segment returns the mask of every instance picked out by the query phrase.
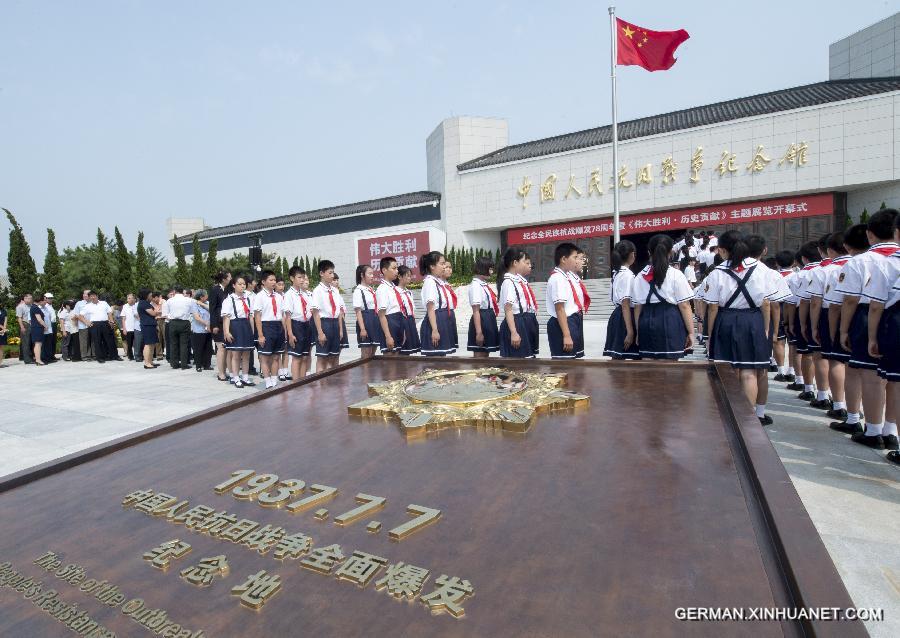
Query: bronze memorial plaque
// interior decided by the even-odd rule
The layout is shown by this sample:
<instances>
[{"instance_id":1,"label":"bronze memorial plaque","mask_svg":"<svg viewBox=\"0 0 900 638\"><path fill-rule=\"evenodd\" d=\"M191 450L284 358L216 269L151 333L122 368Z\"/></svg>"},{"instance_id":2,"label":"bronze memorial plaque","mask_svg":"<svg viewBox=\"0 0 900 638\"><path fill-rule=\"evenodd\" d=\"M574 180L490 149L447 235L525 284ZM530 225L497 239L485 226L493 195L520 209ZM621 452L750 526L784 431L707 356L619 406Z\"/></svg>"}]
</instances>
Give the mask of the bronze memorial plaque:
<instances>
[{"instance_id":1,"label":"bronze memorial plaque","mask_svg":"<svg viewBox=\"0 0 900 638\"><path fill-rule=\"evenodd\" d=\"M10 477L0 483L0 636L25 636L411 636L866 635L862 623L801 620L758 622L690 622L677 618L678 609L852 607L850 599L782 466L730 372L699 364L392 359L376 357L246 398Z\"/></svg>"}]
</instances>

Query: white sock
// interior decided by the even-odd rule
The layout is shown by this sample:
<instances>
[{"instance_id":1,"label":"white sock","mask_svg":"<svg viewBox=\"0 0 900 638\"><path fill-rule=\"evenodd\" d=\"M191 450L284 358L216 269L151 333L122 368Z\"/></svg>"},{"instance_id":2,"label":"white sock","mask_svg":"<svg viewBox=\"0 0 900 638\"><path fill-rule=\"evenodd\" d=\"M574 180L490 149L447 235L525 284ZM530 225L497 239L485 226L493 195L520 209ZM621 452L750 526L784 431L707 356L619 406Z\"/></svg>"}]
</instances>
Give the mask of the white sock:
<instances>
[{"instance_id":1,"label":"white sock","mask_svg":"<svg viewBox=\"0 0 900 638\"><path fill-rule=\"evenodd\" d=\"M780 366L779 369L779 373L781 373L783 375L788 374L788 367L786 366Z\"/></svg>"},{"instance_id":2,"label":"white sock","mask_svg":"<svg viewBox=\"0 0 900 638\"><path fill-rule=\"evenodd\" d=\"M774 357L770 357L770 365L774 365L776 362Z\"/></svg>"},{"instance_id":3,"label":"white sock","mask_svg":"<svg viewBox=\"0 0 900 638\"><path fill-rule=\"evenodd\" d=\"M846 409L846 402L840 401L834 401L833 403L833 407L835 410Z\"/></svg>"},{"instance_id":4,"label":"white sock","mask_svg":"<svg viewBox=\"0 0 900 638\"><path fill-rule=\"evenodd\" d=\"M800 384L804 384L804 379L802 375L796 375L795 378L795 383Z\"/></svg>"},{"instance_id":5,"label":"white sock","mask_svg":"<svg viewBox=\"0 0 900 638\"><path fill-rule=\"evenodd\" d=\"M859 423L860 420L858 411L857 413L848 412L848 416L846 422L848 424L854 424Z\"/></svg>"},{"instance_id":6,"label":"white sock","mask_svg":"<svg viewBox=\"0 0 900 638\"><path fill-rule=\"evenodd\" d=\"M817 392L817 400L824 400L828 398L828 393L829 392L820 390L818 391Z\"/></svg>"},{"instance_id":7,"label":"white sock","mask_svg":"<svg viewBox=\"0 0 900 638\"><path fill-rule=\"evenodd\" d=\"M887 436L891 435L894 436L898 436L898 428L896 422L891 422L885 421L883 426L882 433L883 436Z\"/></svg>"},{"instance_id":8,"label":"white sock","mask_svg":"<svg viewBox=\"0 0 900 638\"><path fill-rule=\"evenodd\" d=\"M795 370L793 366L789 366L788 369L788 373L793 375L795 374Z\"/></svg>"},{"instance_id":9,"label":"white sock","mask_svg":"<svg viewBox=\"0 0 900 638\"><path fill-rule=\"evenodd\" d=\"M865 434L867 436L872 436L881 435L883 430L883 426L881 423L875 424L866 422L865 427L866 425Z\"/></svg>"},{"instance_id":10,"label":"white sock","mask_svg":"<svg viewBox=\"0 0 900 638\"><path fill-rule=\"evenodd\" d=\"M764 417L765 415L765 411L766 405L764 404L756 404L755 408L756 416L760 418Z\"/></svg>"},{"instance_id":11,"label":"white sock","mask_svg":"<svg viewBox=\"0 0 900 638\"><path fill-rule=\"evenodd\" d=\"M241 380L245 383L250 381L249 375L246 373L241 373L240 376Z\"/></svg>"},{"instance_id":12,"label":"white sock","mask_svg":"<svg viewBox=\"0 0 900 638\"><path fill-rule=\"evenodd\" d=\"M812 392L814 389L814 385L812 384L804 384L804 392Z\"/></svg>"}]
</instances>

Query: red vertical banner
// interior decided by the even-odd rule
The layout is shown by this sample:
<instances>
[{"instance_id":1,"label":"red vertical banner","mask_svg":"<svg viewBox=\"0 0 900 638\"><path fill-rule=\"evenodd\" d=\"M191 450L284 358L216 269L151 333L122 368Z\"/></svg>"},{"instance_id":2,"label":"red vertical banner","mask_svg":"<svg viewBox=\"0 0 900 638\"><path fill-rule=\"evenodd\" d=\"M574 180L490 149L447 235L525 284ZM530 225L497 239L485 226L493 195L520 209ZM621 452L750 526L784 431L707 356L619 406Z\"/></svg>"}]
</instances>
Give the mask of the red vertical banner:
<instances>
[{"instance_id":1,"label":"red vertical banner","mask_svg":"<svg viewBox=\"0 0 900 638\"><path fill-rule=\"evenodd\" d=\"M429 237L429 231L419 231L419 232L390 235L361 239L357 239L358 264L370 264L376 272L376 279L380 281L380 275L379 264L381 259L388 256L392 257L401 265L407 266L412 272L414 281L421 280L418 267L419 256L426 253L430 252Z\"/></svg>"}]
</instances>

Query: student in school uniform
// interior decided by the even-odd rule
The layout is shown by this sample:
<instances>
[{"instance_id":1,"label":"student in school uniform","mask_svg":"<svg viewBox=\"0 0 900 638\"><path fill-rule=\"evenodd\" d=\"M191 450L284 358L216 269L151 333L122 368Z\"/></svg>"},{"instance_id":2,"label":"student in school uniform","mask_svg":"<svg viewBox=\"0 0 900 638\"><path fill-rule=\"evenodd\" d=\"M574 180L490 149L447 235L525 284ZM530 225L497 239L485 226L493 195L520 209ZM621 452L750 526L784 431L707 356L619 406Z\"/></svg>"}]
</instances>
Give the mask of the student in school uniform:
<instances>
[{"instance_id":1,"label":"student in school uniform","mask_svg":"<svg viewBox=\"0 0 900 638\"><path fill-rule=\"evenodd\" d=\"M800 299L798 291L803 282L802 268L804 264L800 252L796 251L793 255L791 268L791 272L785 277L791 294L785 301L783 311L789 347L789 363L794 375L794 380L787 385L785 389L805 391L806 381L802 367L802 355L810 353L803 337L800 329L799 312Z\"/></svg>"},{"instance_id":2,"label":"student in school uniform","mask_svg":"<svg viewBox=\"0 0 900 638\"><path fill-rule=\"evenodd\" d=\"M334 280L334 264L329 260L321 260L319 264L320 284L314 289L311 308L316 337L316 372L323 372L338 365L341 350L350 347L342 319L344 304L338 289L333 286Z\"/></svg>"},{"instance_id":3,"label":"student in school uniform","mask_svg":"<svg viewBox=\"0 0 900 638\"><path fill-rule=\"evenodd\" d=\"M648 242L650 262L634 279L631 295L637 329L635 338L641 357L656 359L680 359L693 349L694 333L690 302L693 297L693 292L684 275L676 268L669 268L669 257L672 247L672 240L668 235L656 234Z\"/></svg>"},{"instance_id":4,"label":"student in school uniform","mask_svg":"<svg viewBox=\"0 0 900 638\"><path fill-rule=\"evenodd\" d=\"M877 373L886 383L885 421L881 435L888 450L887 460L900 464L900 454L897 450L897 423L900 416L900 250L896 250L885 262L884 268L874 271L872 278L866 287L866 294L871 300L869 307L869 354L878 361ZM895 217L894 238L895 243L900 243L900 215Z\"/></svg>"},{"instance_id":5,"label":"student in school uniform","mask_svg":"<svg viewBox=\"0 0 900 638\"><path fill-rule=\"evenodd\" d=\"M453 269L451 263L445 260L445 264L444 273L440 280L446 290L450 317L449 325L451 337L451 344L454 349L459 349L458 330L455 311L458 305L458 297L453 287L449 282L451 278Z\"/></svg>"},{"instance_id":6,"label":"student in school uniform","mask_svg":"<svg viewBox=\"0 0 900 638\"><path fill-rule=\"evenodd\" d=\"M159 295L148 288L141 288L138 293L138 301L136 305L137 320L141 327L143 368L148 369L158 368L159 364L154 363L154 357L155 347L158 343L157 324L158 309L154 307L153 302Z\"/></svg>"},{"instance_id":7,"label":"student in school uniform","mask_svg":"<svg viewBox=\"0 0 900 638\"><path fill-rule=\"evenodd\" d=\"M769 302L769 323L767 329L770 345L770 364L768 368L768 372L778 372L778 367L774 355L775 347L778 342L779 327L781 323L781 304L791 293L783 277L779 274L774 259L767 263L763 260L767 252L766 239L760 234L749 234L745 238L749 251L749 256L759 262L758 267L765 275L773 292L768 298ZM764 378L765 389L764 398L767 398L768 386L768 376ZM769 263L776 267L770 267Z\"/></svg>"},{"instance_id":8,"label":"student in school uniform","mask_svg":"<svg viewBox=\"0 0 900 638\"><path fill-rule=\"evenodd\" d=\"M250 379L249 371L250 353L255 349L251 321L253 314L250 297L246 293L247 278L238 274L233 280L233 292L223 301L221 311L223 322L223 336L226 351L231 355L231 361L229 367L233 375L229 381L237 388L256 385Z\"/></svg>"},{"instance_id":9,"label":"student in school uniform","mask_svg":"<svg viewBox=\"0 0 900 638\"><path fill-rule=\"evenodd\" d=\"M843 256L843 233L837 232L825 236L819 241L820 266L812 271L808 292L810 296L809 309L810 314L811 342L817 345L818 349L814 354L817 394L816 399L810 402L811 407L826 410L831 417L836 405L839 409L844 404L843 373L843 365L839 363L832 364L832 354L833 346L829 326L829 311L830 303L825 297L827 282L832 278L832 274L839 271L842 262L835 263L834 258Z\"/></svg>"},{"instance_id":10,"label":"student in school uniform","mask_svg":"<svg viewBox=\"0 0 900 638\"><path fill-rule=\"evenodd\" d=\"M584 302L580 279L576 285L574 271L581 271L582 261L579 256L580 249L574 244L566 242L555 247L554 257L555 267L547 280L546 307L549 317L547 324L547 336L552 359L576 359L584 357L584 339L583 330Z\"/></svg>"},{"instance_id":11,"label":"student in school uniform","mask_svg":"<svg viewBox=\"0 0 900 638\"><path fill-rule=\"evenodd\" d=\"M849 358L849 352L846 358L839 356L840 346L836 341L840 312L840 299L837 303L837 308L832 312L833 303L831 292L836 286L838 277L843 266L851 257L845 249L845 233L835 232L829 236L825 254L830 262L822 268L822 276L815 279L810 289L812 295L811 308L814 315L818 314L818 321L813 323L813 337L821 346L821 357L827 362L829 385L832 397L832 404L825 414L832 418L844 420L848 417L845 389L846 362Z\"/></svg>"},{"instance_id":12,"label":"student in school uniform","mask_svg":"<svg viewBox=\"0 0 900 638\"><path fill-rule=\"evenodd\" d=\"M407 310L404 298L394 282L398 277L399 268L396 259L387 255L380 260L379 265L382 280L375 292L376 299L377 315L380 328L380 350L386 356L394 356L399 354L405 342L406 320L406 314Z\"/></svg>"},{"instance_id":13,"label":"student in school uniform","mask_svg":"<svg viewBox=\"0 0 900 638\"><path fill-rule=\"evenodd\" d=\"M273 271L265 270L260 275L262 287L254 299L253 309L257 335L258 346L257 350L260 360L260 367L266 389L275 388L279 380L284 380L283 375L280 379L278 371L281 363L281 355L285 348L285 338L283 322L283 297L275 291L276 277Z\"/></svg>"},{"instance_id":14,"label":"student in school uniform","mask_svg":"<svg viewBox=\"0 0 900 638\"><path fill-rule=\"evenodd\" d=\"M412 293L408 288L413 278L413 273L411 269L403 264L397 267L397 278L393 281L399 294L404 308L405 327L403 344L400 350L400 355L407 356L419 353L421 349L419 330L416 320L414 300Z\"/></svg>"},{"instance_id":15,"label":"student in school uniform","mask_svg":"<svg viewBox=\"0 0 900 638\"><path fill-rule=\"evenodd\" d=\"M474 358L488 358L490 353L499 351L500 347L497 320L499 312L499 304L498 297L489 281L493 275L495 265L492 258L484 256L479 258L475 261L473 278L468 291L469 304L472 308L472 315L469 325L467 345L467 350L473 353Z\"/></svg>"},{"instance_id":16,"label":"student in school uniform","mask_svg":"<svg viewBox=\"0 0 900 638\"><path fill-rule=\"evenodd\" d=\"M379 303L373 286L375 279L374 269L368 265L359 265L356 269L355 276L357 284L352 294L352 303L356 318L356 332L361 358L368 358L374 356L376 350L384 339L382 332L382 327L379 321Z\"/></svg>"},{"instance_id":17,"label":"student in school uniform","mask_svg":"<svg viewBox=\"0 0 900 638\"><path fill-rule=\"evenodd\" d=\"M829 303L828 313L831 345L830 360L835 369L839 363L843 365L843 390L847 409L842 413L835 409L827 414L838 420L829 424L830 428L845 434L854 434L865 430L860 422L862 399L861 375L857 369L851 368L847 365L851 357L851 352L843 347L840 340L840 330L841 318L846 312L843 306L845 296L839 290L840 283L846 279L849 268L848 264L870 248L865 224L855 224L843 233L844 250L849 258L844 260L837 271L830 273L826 286L825 298Z\"/></svg>"},{"instance_id":18,"label":"student in school uniform","mask_svg":"<svg viewBox=\"0 0 900 638\"><path fill-rule=\"evenodd\" d=\"M783 250L776 253L772 269L782 278L783 289L787 294L779 304L780 319L773 335L774 339L773 353L778 369L773 379L780 382L793 383L795 379L793 363L793 345L787 348L789 339L787 326L794 315L788 316L787 307L793 307L792 300L796 299L792 294L789 278L793 273L794 252L787 250Z\"/></svg>"},{"instance_id":19,"label":"student in school uniform","mask_svg":"<svg viewBox=\"0 0 900 638\"><path fill-rule=\"evenodd\" d=\"M806 269L807 273L806 284L802 291L800 310L801 318L806 318L801 327L807 327L804 336L808 343L812 360L812 369L815 382L815 396L809 399L810 406L819 409L828 410L832 408L832 400L830 396L830 386L828 370L828 361L822 357L822 343L815 338L818 332L818 327L817 323L821 315L821 297L816 295L824 293L825 268L830 264L827 254L828 234L815 241L817 252L817 262L809 264Z\"/></svg>"},{"instance_id":20,"label":"student in school uniform","mask_svg":"<svg viewBox=\"0 0 900 638\"><path fill-rule=\"evenodd\" d=\"M293 379L290 373L290 357L288 351L287 335L285 329L285 348L279 357L278 368L278 373L277 377L279 381L288 381ZM276 275L276 285L275 290L281 297L283 302L285 298L286 287L286 283L283 277ZM284 324L284 320L282 315L282 324Z\"/></svg>"},{"instance_id":21,"label":"student in school uniform","mask_svg":"<svg viewBox=\"0 0 900 638\"><path fill-rule=\"evenodd\" d=\"M631 292L635 275L631 269L636 257L636 247L630 240L622 240L614 246L612 253L612 268L611 301L615 307L608 321L605 345L603 354L614 359L635 360L640 358L635 340L636 333L631 301Z\"/></svg>"},{"instance_id":22,"label":"student in school uniform","mask_svg":"<svg viewBox=\"0 0 900 638\"><path fill-rule=\"evenodd\" d=\"M504 254L497 273L497 284L499 288L499 303L503 316L499 332L500 344L500 356L510 358L535 358L539 352L539 330L536 318L537 305L536 298L526 279L532 269L531 259L526 251L516 248L508 248Z\"/></svg>"},{"instance_id":23,"label":"student in school uniform","mask_svg":"<svg viewBox=\"0 0 900 638\"><path fill-rule=\"evenodd\" d=\"M795 334L799 334L797 350L800 356L801 371L804 378L804 386L802 392L796 397L802 401L811 401L816 397L815 390L817 381L821 382L821 374L817 374L816 363L814 355L820 350L820 346L812 341L809 307L811 297L809 290L814 270L819 268L821 259L819 254L817 241L811 241L801 245L799 252L802 264L794 293L799 300L795 317Z\"/></svg>"},{"instance_id":24,"label":"student in school uniform","mask_svg":"<svg viewBox=\"0 0 900 638\"><path fill-rule=\"evenodd\" d=\"M708 359L717 362L729 363L738 370L745 395L755 407L756 414L762 425L770 425L772 420L765 412L767 385L767 374L771 344L768 334L770 323L770 300L778 291L768 269L750 256L750 248L744 235L738 231L727 231L720 237L717 247L724 260L705 281L705 298L710 310L711 331Z\"/></svg>"},{"instance_id":25,"label":"student in school uniform","mask_svg":"<svg viewBox=\"0 0 900 638\"><path fill-rule=\"evenodd\" d=\"M293 266L289 271L289 277L292 284L285 294L284 319L285 331L287 335L287 349L291 359L291 366L290 371L292 379L303 379L308 373L310 365L310 355L313 338L311 318L312 294L309 290L309 278L304 269L298 266Z\"/></svg>"},{"instance_id":26,"label":"student in school uniform","mask_svg":"<svg viewBox=\"0 0 900 638\"><path fill-rule=\"evenodd\" d=\"M893 241L895 220L899 212L893 209L883 209L872 215L867 224L867 236L871 245L869 250L846 262L843 281L839 276L838 290L844 297L841 314L840 341L843 348L852 352L847 367L858 372L862 388L862 403L866 418L865 431L853 434L850 440L877 449L885 449L886 445L897 446L897 434L894 428L889 429L888 440L884 436L885 383L877 373L879 360L869 355L869 303L880 300L870 296L872 279L882 276L888 271L891 255L898 250L898 244Z\"/></svg>"},{"instance_id":27,"label":"student in school uniform","mask_svg":"<svg viewBox=\"0 0 900 638\"><path fill-rule=\"evenodd\" d=\"M420 256L419 267L423 280L421 295L422 303L426 310L426 315L423 319L420 328L421 353L426 356L445 356L456 352L457 347L454 343L455 314L453 310L451 296L452 288L443 280L449 271L447 262L443 254L437 251L432 251Z\"/></svg>"}]
</instances>

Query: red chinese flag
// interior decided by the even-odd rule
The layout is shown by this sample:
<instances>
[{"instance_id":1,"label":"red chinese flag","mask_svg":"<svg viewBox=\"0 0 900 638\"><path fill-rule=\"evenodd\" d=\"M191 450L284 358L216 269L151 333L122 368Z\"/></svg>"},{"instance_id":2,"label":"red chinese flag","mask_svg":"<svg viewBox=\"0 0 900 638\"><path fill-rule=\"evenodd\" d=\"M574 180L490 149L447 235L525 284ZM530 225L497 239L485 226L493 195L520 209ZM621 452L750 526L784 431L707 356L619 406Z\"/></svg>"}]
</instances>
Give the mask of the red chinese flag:
<instances>
[{"instance_id":1,"label":"red chinese flag","mask_svg":"<svg viewBox=\"0 0 900 638\"><path fill-rule=\"evenodd\" d=\"M678 46L690 37L688 33L682 29L675 31L654 31L637 26L616 18L617 38L617 65L638 65L649 71L668 70L675 62L674 53Z\"/></svg>"}]
</instances>

